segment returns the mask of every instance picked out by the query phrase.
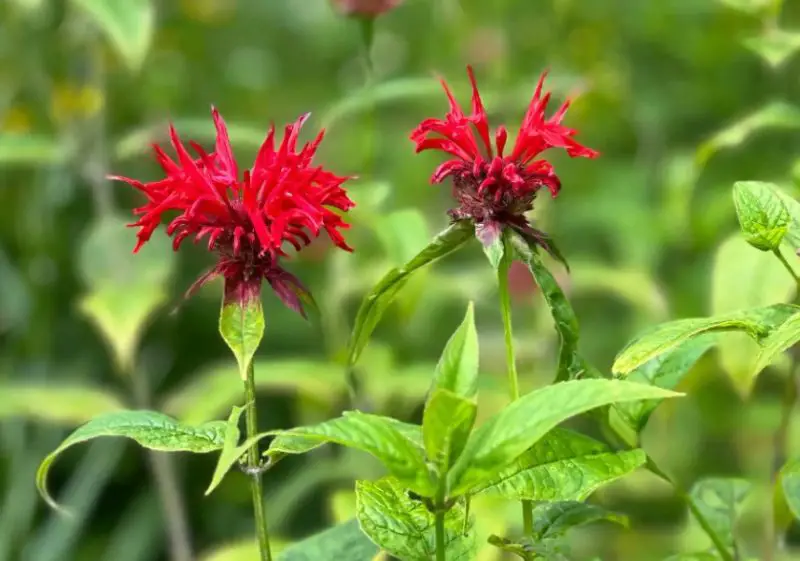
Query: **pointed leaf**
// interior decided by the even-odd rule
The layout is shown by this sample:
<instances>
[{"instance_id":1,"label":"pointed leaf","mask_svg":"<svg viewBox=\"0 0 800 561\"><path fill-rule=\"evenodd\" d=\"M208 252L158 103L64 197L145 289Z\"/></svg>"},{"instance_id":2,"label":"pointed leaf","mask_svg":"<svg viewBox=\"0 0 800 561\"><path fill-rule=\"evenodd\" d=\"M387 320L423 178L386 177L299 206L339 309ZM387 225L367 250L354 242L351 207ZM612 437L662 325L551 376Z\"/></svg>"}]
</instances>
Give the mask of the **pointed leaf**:
<instances>
[{"instance_id":1,"label":"pointed leaf","mask_svg":"<svg viewBox=\"0 0 800 561\"><path fill-rule=\"evenodd\" d=\"M742 311L708 318L694 318L677 320L661 324L645 331L629 343L618 355L612 367L612 371L617 374L627 374L652 359L676 347L691 338L709 332L732 331L741 331L758 341L763 340L776 327L785 321L800 308L784 303L771 306Z\"/></svg>"},{"instance_id":2,"label":"pointed leaf","mask_svg":"<svg viewBox=\"0 0 800 561\"><path fill-rule=\"evenodd\" d=\"M753 246L763 251L773 251L778 249L790 223L790 216L785 205L780 197L770 184L756 181L742 181L734 184L733 197L737 215L744 238Z\"/></svg>"},{"instance_id":3,"label":"pointed leaf","mask_svg":"<svg viewBox=\"0 0 800 561\"><path fill-rule=\"evenodd\" d=\"M356 481L357 505L357 515L361 528L373 542L390 554L404 561L431 561L435 553L435 545L434 516L421 501L412 499L404 488L394 478L384 478L375 482ZM448 561L467 561L473 559L476 544L472 519L468 518L462 503L458 503L445 514L445 538Z\"/></svg>"},{"instance_id":4,"label":"pointed leaf","mask_svg":"<svg viewBox=\"0 0 800 561\"><path fill-rule=\"evenodd\" d=\"M746 480L731 478L709 478L696 483L689 494L697 508L708 522L712 531L718 536L721 542L728 545L732 552L734 541L733 529L742 503L752 488L752 484Z\"/></svg>"},{"instance_id":5,"label":"pointed leaf","mask_svg":"<svg viewBox=\"0 0 800 561\"><path fill-rule=\"evenodd\" d=\"M8 418L21 418L67 425L77 425L88 421L93 417L101 414L124 409L121 400L115 395L94 387L75 385L49 384L0 384L0 420Z\"/></svg>"},{"instance_id":6,"label":"pointed leaf","mask_svg":"<svg viewBox=\"0 0 800 561\"><path fill-rule=\"evenodd\" d=\"M47 491L46 480L50 467L60 453L76 444L104 436L118 436L132 439L142 446L154 450L172 452L183 451L197 453L205 453L220 449L224 446L226 423L221 421L214 421L197 426L184 425L172 418L158 412L142 410L138 411L128 410L108 413L98 416L77 429L64 440L61 445L44 459L37 470L36 479L37 488L44 499L53 508L59 508Z\"/></svg>"},{"instance_id":7,"label":"pointed leaf","mask_svg":"<svg viewBox=\"0 0 800 561\"><path fill-rule=\"evenodd\" d=\"M584 500L600 487L631 473L646 462L646 454L640 449L615 452L605 445L588 437L572 431L557 428L551 431L493 478L473 489L472 494L486 493L514 500L553 501Z\"/></svg>"},{"instance_id":8,"label":"pointed leaf","mask_svg":"<svg viewBox=\"0 0 800 561\"><path fill-rule=\"evenodd\" d=\"M445 389L436 389L424 409L422 429L423 437L427 458L436 465L438 474L445 474L456 460L463 449L475 421L477 410L476 404Z\"/></svg>"},{"instance_id":9,"label":"pointed leaf","mask_svg":"<svg viewBox=\"0 0 800 561\"><path fill-rule=\"evenodd\" d=\"M155 28L155 8L150 0L127 0L120 2L110 2L106 0L73 0L71 1L85 11L95 22L125 61L129 68L138 70L142 65L152 42Z\"/></svg>"},{"instance_id":10,"label":"pointed leaf","mask_svg":"<svg viewBox=\"0 0 800 561\"><path fill-rule=\"evenodd\" d=\"M602 521L607 521L627 526L628 522L627 517L606 510L599 506L575 501L551 503L538 505L533 511L533 526L535 538L539 541L559 537L572 528Z\"/></svg>"},{"instance_id":11,"label":"pointed leaf","mask_svg":"<svg viewBox=\"0 0 800 561\"><path fill-rule=\"evenodd\" d=\"M276 561L318 561L324 559L346 559L350 561L375 561L379 550L361 530L357 520L354 519L327 529L293 544L285 549L277 556Z\"/></svg>"},{"instance_id":12,"label":"pointed leaf","mask_svg":"<svg viewBox=\"0 0 800 561\"><path fill-rule=\"evenodd\" d=\"M265 324L262 305L260 297L255 297L244 302L235 300L223 303L219 323L219 332L233 353L237 361L241 378L246 380L248 368L259 345L263 336Z\"/></svg>"},{"instance_id":13,"label":"pointed leaf","mask_svg":"<svg viewBox=\"0 0 800 561\"><path fill-rule=\"evenodd\" d=\"M745 39L743 43L746 47L758 55L768 64L773 68L777 68L793 56L800 48L800 32L784 30L777 28L766 30L763 34Z\"/></svg>"},{"instance_id":14,"label":"pointed leaf","mask_svg":"<svg viewBox=\"0 0 800 561\"><path fill-rule=\"evenodd\" d=\"M787 209L791 219L784 239L796 252L800 247L800 203L779 187L773 186L775 190L782 200Z\"/></svg>"},{"instance_id":15,"label":"pointed leaf","mask_svg":"<svg viewBox=\"0 0 800 561\"><path fill-rule=\"evenodd\" d=\"M352 365L356 363L376 326L394 298L415 271L428 264L451 253L470 239L474 231L472 224L468 221L460 221L453 224L434 238L429 245L402 267L390 270L376 285L363 301L357 314L348 347L348 364Z\"/></svg>"},{"instance_id":16,"label":"pointed leaf","mask_svg":"<svg viewBox=\"0 0 800 561\"><path fill-rule=\"evenodd\" d=\"M475 236L481 243L483 250L493 269L497 271L505 253L505 235L501 224L493 221L487 221L475 225Z\"/></svg>"},{"instance_id":17,"label":"pointed leaf","mask_svg":"<svg viewBox=\"0 0 800 561\"><path fill-rule=\"evenodd\" d=\"M782 469L780 473L780 482L786 503L796 520L800 520L800 460L796 459L787 463Z\"/></svg>"},{"instance_id":18,"label":"pointed leaf","mask_svg":"<svg viewBox=\"0 0 800 561\"><path fill-rule=\"evenodd\" d=\"M224 441L212 479L208 487L205 492L206 497L219 485L224 477L233 465L246 451L250 447L242 447L238 446L240 437L239 422L240 418L246 407L253 406L253 404L249 404L244 407L233 407L226 424Z\"/></svg>"},{"instance_id":19,"label":"pointed leaf","mask_svg":"<svg viewBox=\"0 0 800 561\"><path fill-rule=\"evenodd\" d=\"M800 339L800 310L784 322L773 330L767 338L762 341L761 345L761 349L752 372L752 378L755 378L761 371L772 363L779 356L785 351L795 345Z\"/></svg>"},{"instance_id":20,"label":"pointed leaf","mask_svg":"<svg viewBox=\"0 0 800 561\"><path fill-rule=\"evenodd\" d=\"M464 320L448 341L436 367L432 389L443 389L469 400L474 400L477 394L479 357L479 351L478 338L474 320L474 305L470 301Z\"/></svg>"},{"instance_id":21,"label":"pointed leaf","mask_svg":"<svg viewBox=\"0 0 800 561\"><path fill-rule=\"evenodd\" d=\"M399 422L385 417L352 411L340 417L312 426L295 428L284 431L273 431L279 435L272 441L266 454L275 457L285 454L303 453L326 443L333 443L363 451L373 456L383 463L387 470L405 485L421 495L428 496L432 491L432 485L422 449L399 429Z\"/></svg>"},{"instance_id":22,"label":"pointed leaf","mask_svg":"<svg viewBox=\"0 0 800 561\"><path fill-rule=\"evenodd\" d=\"M598 407L620 402L676 397L680 394L645 385L616 380L592 379L558 383L538 390L522 397L491 418L472 433L462 454L448 475L452 497L465 493L493 478L560 423L574 416Z\"/></svg>"},{"instance_id":23,"label":"pointed leaf","mask_svg":"<svg viewBox=\"0 0 800 561\"><path fill-rule=\"evenodd\" d=\"M578 347L579 327L577 318L569 302L558 283L544 264L536 251L536 247L528 244L522 237L515 233L509 233L510 240L518 258L528 266L550 309L556 328L561 340L558 371L555 381L563 381L577 378L582 374L586 374L590 368L578 353Z\"/></svg>"}]
</instances>

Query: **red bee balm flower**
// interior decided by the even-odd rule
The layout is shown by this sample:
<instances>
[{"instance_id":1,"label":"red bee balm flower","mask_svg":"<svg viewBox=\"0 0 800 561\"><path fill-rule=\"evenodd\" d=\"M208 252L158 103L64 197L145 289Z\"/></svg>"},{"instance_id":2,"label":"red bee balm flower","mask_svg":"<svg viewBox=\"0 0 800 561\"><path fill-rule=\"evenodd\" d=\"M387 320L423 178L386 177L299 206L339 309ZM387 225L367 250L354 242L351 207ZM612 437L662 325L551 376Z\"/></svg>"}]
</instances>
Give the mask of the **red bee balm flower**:
<instances>
[{"instance_id":1,"label":"red bee balm flower","mask_svg":"<svg viewBox=\"0 0 800 561\"><path fill-rule=\"evenodd\" d=\"M216 109L211 108L217 135L214 153L206 153L197 143L189 142L198 156L192 157L181 142L174 127L170 126L171 142L178 159L174 162L158 145L154 145L155 155L166 175L165 179L148 183L117 176L110 178L126 182L145 194L149 202L133 211L140 219L130 226L139 227L138 240L134 253L148 241L166 213L176 210L180 214L170 221L166 229L176 251L187 237L193 236L195 244L205 238L208 249L218 254L219 262L189 289L187 296L217 275L225 278L225 302L239 301L244 303L259 296L262 282L265 278L285 305L305 316L301 300L310 294L295 276L280 267L279 259L286 256L284 249L286 242L298 250L309 244L323 229L335 245L347 251L353 251L345 242L339 230L350 227L332 209L346 211L354 206L341 185L348 179L311 165L312 159L324 135L324 131L297 152L296 146L300 130L308 115L287 126L281 143L276 150L274 125L270 128L251 168L240 174L232 150L226 126Z\"/></svg>"},{"instance_id":2,"label":"red bee balm flower","mask_svg":"<svg viewBox=\"0 0 800 561\"><path fill-rule=\"evenodd\" d=\"M564 148L571 157L597 158L598 153L581 145L573 138L577 131L560 125L571 101L566 101L551 118L545 118L545 112L551 93L542 94L545 72L540 78L512 149L506 154L507 130L503 125L496 129L492 144L487 114L480 96L472 68L468 66L467 70L472 87L472 112L466 115L443 80L442 84L449 101L449 111L443 120L433 118L424 120L412 133L410 138L416 145L416 152L432 149L440 150L455 157L436 168L431 183L439 183L451 176L453 181L453 195L459 206L448 213L454 220L471 219L476 225L476 231L484 244L491 244L507 224L526 236L533 236L546 247L544 234L533 229L524 216L525 212L532 210L535 197L542 186L546 186L555 198L562 185L551 164L537 157L549 148Z\"/></svg>"}]
</instances>

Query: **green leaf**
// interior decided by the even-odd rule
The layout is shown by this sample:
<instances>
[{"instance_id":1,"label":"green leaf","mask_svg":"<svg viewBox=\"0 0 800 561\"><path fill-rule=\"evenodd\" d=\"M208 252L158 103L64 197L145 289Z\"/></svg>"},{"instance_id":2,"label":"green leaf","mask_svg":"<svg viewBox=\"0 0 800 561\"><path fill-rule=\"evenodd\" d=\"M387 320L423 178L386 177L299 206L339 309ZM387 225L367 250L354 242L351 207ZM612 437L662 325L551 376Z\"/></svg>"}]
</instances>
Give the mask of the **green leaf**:
<instances>
[{"instance_id":1,"label":"green leaf","mask_svg":"<svg viewBox=\"0 0 800 561\"><path fill-rule=\"evenodd\" d=\"M423 416L422 433L427 458L435 464L440 475L445 474L456 460L464 448L476 418L477 406L474 402L468 400L445 389L435 389L426 405Z\"/></svg>"},{"instance_id":2,"label":"green leaf","mask_svg":"<svg viewBox=\"0 0 800 561\"><path fill-rule=\"evenodd\" d=\"M479 350L478 338L474 320L474 304L470 301L464 319L447 343L435 370L432 390L439 389L447 390L467 400L475 400L477 393L478 382Z\"/></svg>"},{"instance_id":3,"label":"green leaf","mask_svg":"<svg viewBox=\"0 0 800 561\"><path fill-rule=\"evenodd\" d=\"M83 10L103 32L130 69L137 70L142 66L151 44L155 29L155 8L150 0L130 0L111 2L104 0L71 0L74 4Z\"/></svg>"},{"instance_id":4,"label":"green leaf","mask_svg":"<svg viewBox=\"0 0 800 561\"><path fill-rule=\"evenodd\" d=\"M37 470L36 479L37 488L44 499L53 508L59 508L47 491L46 480L50 467L60 453L76 444L104 436L118 436L132 439L142 446L153 450L173 452L183 451L197 453L205 453L220 449L224 446L226 422L214 421L197 426L184 425L172 418L158 412L141 410L137 411L124 410L99 415L75 430L62 442L60 446L44 459Z\"/></svg>"},{"instance_id":5,"label":"green leaf","mask_svg":"<svg viewBox=\"0 0 800 561\"><path fill-rule=\"evenodd\" d=\"M796 252L800 247L800 203L783 190L776 186L773 186L778 195L780 196L786 207L791 219L789 226L784 239Z\"/></svg>"},{"instance_id":6,"label":"green leaf","mask_svg":"<svg viewBox=\"0 0 800 561\"><path fill-rule=\"evenodd\" d=\"M615 452L604 444L576 432L557 428L549 432L540 440L491 479L473 489L472 494L485 493L501 496L510 500L557 501L584 500L600 487L631 473L646 462L646 454L640 449Z\"/></svg>"},{"instance_id":7,"label":"green leaf","mask_svg":"<svg viewBox=\"0 0 800 561\"><path fill-rule=\"evenodd\" d=\"M697 482L690 491L690 496L697 508L708 522L711 528L724 544L729 545L732 551L734 540L733 530L741 505L752 487L751 483L743 479L727 478L710 478Z\"/></svg>"},{"instance_id":8,"label":"green leaf","mask_svg":"<svg viewBox=\"0 0 800 561\"><path fill-rule=\"evenodd\" d=\"M675 348L689 339L709 332L732 331L741 331L758 341L763 340L774 328L782 323L799 308L784 303L771 306L742 311L708 318L698 318L682 319L664 323L650 328L635 338L618 354L612 367L612 371L617 374L626 374L658 356Z\"/></svg>"},{"instance_id":9,"label":"green leaf","mask_svg":"<svg viewBox=\"0 0 800 561\"><path fill-rule=\"evenodd\" d=\"M54 137L39 133L21 133L3 132L0 136L0 164L8 166L17 165L44 165L61 163L66 159L68 154L66 145Z\"/></svg>"},{"instance_id":10,"label":"green leaf","mask_svg":"<svg viewBox=\"0 0 800 561\"><path fill-rule=\"evenodd\" d=\"M796 459L786 463L781 470L780 475L780 483L786 503L795 519L800 520L800 460Z\"/></svg>"},{"instance_id":11,"label":"green leaf","mask_svg":"<svg viewBox=\"0 0 800 561\"><path fill-rule=\"evenodd\" d=\"M219 321L219 330L222 337L233 353L238 363L240 376L243 380L247 378L247 371L263 336L265 325L261 298L257 296L246 302L234 301L223 303Z\"/></svg>"},{"instance_id":12,"label":"green leaf","mask_svg":"<svg viewBox=\"0 0 800 561\"><path fill-rule=\"evenodd\" d=\"M699 147L697 152L696 159L700 165L705 164L709 158L722 149L737 146L743 143L754 133L766 129L800 129L800 108L781 101L773 101L750 115L719 132Z\"/></svg>"},{"instance_id":13,"label":"green leaf","mask_svg":"<svg viewBox=\"0 0 800 561\"><path fill-rule=\"evenodd\" d=\"M494 271L498 271L506 250L506 235L501 224L494 222L476 223L475 230L475 236L481 243L482 248Z\"/></svg>"},{"instance_id":14,"label":"green leaf","mask_svg":"<svg viewBox=\"0 0 800 561\"><path fill-rule=\"evenodd\" d=\"M428 264L451 253L470 239L474 230L470 221L460 221L455 223L434 238L429 245L402 267L390 270L377 284L362 302L357 314L348 347L348 364L352 365L356 363L381 317L394 298L415 271Z\"/></svg>"},{"instance_id":15,"label":"green leaf","mask_svg":"<svg viewBox=\"0 0 800 561\"><path fill-rule=\"evenodd\" d=\"M599 506L575 501L567 501L537 505L533 511L533 527L535 539L540 540L552 539L561 536L569 530L576 527L602 521L607 521L619 524L627 527L628 523L627 517L607 510Z\"/></svg>"},{"instance_id":16,"label":"green leaf","mask_svg":"<svg viewBox=\"0 0 800 561\"><path fill-rule=\"evenodd\" d=\"M766 30L763 34L745 39L743 43L746 47L758 55L768 64L773 68L778 68L796 53L800 48L800 33L795 31L789 31L777 28L771 28Z\"/></svg>"},{"instance_id":17,"label":"green leaf","mask_svg":"<svg viewBox=\"0 0 800 561\"><path fill-rule=\"evenodd\" d=\"M769 334L767 338L762 341L761 349L756 361L752 374L753 379L765 368L771 364L777 357L800 341L800 312L793 315Z\"/></svg>"},{"instance_id":18,"label":"green leaf","mask_svg":"<svg viewBox=\"0 0 800 561\"><path fill-rule=\"evenodd\" d=\"M304 453L326 443L333 443L363 451L377 458L393 476L421 495L428 496L432 491L432 486L422 449L400 428L401 422L384 417L350 410L340 417L312 426L294 428L284 431L274 431L277 436L270 444L266 454L272 457L279 457L284 454L293 454Z\"/></svg>"},{"instance_id":19,"label":"green leaf","mask_svg":"<svg viewBox=\"0 0 800 561\"><path fill-rule=\"evenodd\" d=\"M98 415L124 409L124 406L118 397L100 389L86 386L53 384L41 385L14 383L0 384L0 419L15 418L22 418L67 425L75 425L83 423Z\"/></svg>"},{"instance_id":20,"label":"green leaf","mask_svg":"<svg viewBox=\"0 0 800 561\"><path fill-rule=\"evenodd\" d=\"M665 559L664 561L719 561L719 556L715 554L711 553L703 552L698 553L686 554L679 554L673 555Z\"/></svg>"},{"instance_id":21,"label":"green leaf","mask_svg":"<svg viewBox=\"0 0 800 561\"><path fill-rule=\"evenodd\" d=\"M732 8L746 13L755 14L764 11L774 4L775 0L718 0L719 2Z\"/></svg>"},{"instance_id":22,"label":"green leaf","mask_svg":"<svg viewBox=\"0 0 800 561\"><path fill-rule=\"evenodd\" d=\"M324 559L346 559L350 561L375 561L379 550L361 530L357 520L353 519L313 535L286 548L281 554L276 557L276 561L318 561Z\"/></svg>"},{"instance_id":23,"label":"green leaf","mask_svg":"<svg viewBox=\"0 0 800 561\"><path fill-rule=\"evenodd\" d=\"M239 421L243 412L248 407L253 407L252 403L242 407L234 406L227 420L224 441L212 479L208 487L205 492L206 497L212 493L215 488L220 484L227 473L233 465L249 448L252 444L248 442L240 446L238 446L241 434L239 428Z\"/></svg>"},{"instance_id":24,"label":"green leaf","mask_svg":"<svg viewBox=\"0 0 800 561\"><path fill-rule=\"evenodd\" d=\"M675 397L679 394L651 386L617 380L587 379L554 384L528 394L511 404L488 420L473 432L462 454L448 475L452 497L465 493L487 481L491 481L504 469L560 423L574 416L598 407L620 402Z\"/></svg>"},{"instance_id":25,"label":"green leaf","mask_svg":"<svg viewBox=\"0 0 800 561\"><path fill-rule=\"evenodd\" d=\"M562 381L574 379L587 372L591 368L578 353L578 344L579 330L577 318L568 300L554 277L546 267L537 252L537 248L530 244L517 234L513 232L508 234L517 257L528 266L550 309L556 328L561 340L558 371L556 377L556 381Z\"/></svg>"},{"instance_id":26,"label":"green leaf","mask_svg":"<svg viewBox=\"0 0 800 561\"><path fill-rule=\"evenodd\" d=\"M404 488L394 478L384 478L375 482L363 481L356 481L357 505L357 515L361 528L368 537L382 549L403 561L431 561L435 553L434 516L421 501L412 499ZM476 544L472 520L468 518L463 503L458 503L445 514L445 539L448 561L465 561L473 559Z\"/></svg>"},{"instance_id":27,"label":"green leaf","mask_svg":"<svg viewBox=\"0 0 800 561\"><path fill-rule=\"evenodd\" d=\"M786 207L782 200L770 184L756 181L741 181L734 184L733 197L737 215L744 238L754 247L763 251L773 251L778 249L790 223L790 216Z\"/></svg>"},{"instance_id":28,"label":"green leaf","mask_svg":"<svg viewBox=\"0 0 800 561\"><path fill-rule=\"evenodd\" d=\"M80 303L80 309L96 326L106 341L112 352L115 364L119 372L130 373L133 369L140 339L148 320L158 308L162 306L167 298L166 292L159 286L134 285L127 287L106 286L87 294Z\"/></svg>"}]
</instances>

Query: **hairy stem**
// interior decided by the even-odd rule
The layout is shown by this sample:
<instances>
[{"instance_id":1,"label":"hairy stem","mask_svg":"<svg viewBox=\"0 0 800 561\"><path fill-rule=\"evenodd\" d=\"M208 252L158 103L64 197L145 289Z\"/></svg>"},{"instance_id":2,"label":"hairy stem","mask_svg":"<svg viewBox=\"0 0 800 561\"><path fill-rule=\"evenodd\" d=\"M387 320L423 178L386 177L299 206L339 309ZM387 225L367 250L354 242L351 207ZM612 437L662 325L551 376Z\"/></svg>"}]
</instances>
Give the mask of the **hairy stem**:
<instances>
[{"instance_id":1,"label":"hairy stem","mask_svg":"<svg viewBox=\"0 0 800 561\"><path fill-rule=\"evenodd\" d=\"M261 561L272 561L262 486L259 448L256 442L248 451L247 460L255 520ZM245 382L245 400L247 404L246 415L246 433L248 439L256 436L258 432L255 383L253 362L251 361L247 369L247 376Z\"/></svg>"},{"instance_id":2,"label":"hairy stem","mask_svg":"<svg viewBox=\"0 0 800 561\"><path fill-rule=\"evenodd\" d=\"M498 269L498 281L501 311L504 331L504 338L508 376L509 391L511 400L515 402L519 397L519 386L516 365L511 316L511 308L508 275L512 260L510 248L506 248ZM523 530L525 536L529 536L533 533L532 505L531 501L522 500Z\"/></svg>"}]
</instances>

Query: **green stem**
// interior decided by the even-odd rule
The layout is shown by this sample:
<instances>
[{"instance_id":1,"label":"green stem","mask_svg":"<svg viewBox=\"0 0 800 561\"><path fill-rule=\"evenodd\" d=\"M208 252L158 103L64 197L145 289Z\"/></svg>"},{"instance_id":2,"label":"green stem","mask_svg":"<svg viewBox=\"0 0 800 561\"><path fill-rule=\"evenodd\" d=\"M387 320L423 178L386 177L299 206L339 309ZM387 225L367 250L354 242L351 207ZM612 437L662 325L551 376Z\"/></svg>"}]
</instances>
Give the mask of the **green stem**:
<instances>
[{"instance_id":1,"label":"green stem","mask_svg":"<svg viewBox=\"0 0 800 561\"><path fill-rule=\"evenodd\" d=\"M446 561L445 525L445 516L446 512L443 507L437 506L435 516L435 537L436 561Z\"/></svg>"},{"instance_id":2,"label":"green stem","mask_svg":"<svg viewBox=\"0 0 800 561\"><path fill-rule=\"evenodd\" d=\"M780 251L777 247L773 252L780 262L793 278L798 286L798 297L800 297L800 278L788 262Z\"/></svg>"},{"instance_id":3,"label":"green stem","mask_svg":"<svg viewBox=\"0 0 800 561\"><path fill-rule=\"evenodd\" d=\"M508 279L508 275L512 260L510 247L506 247L498 269L498 281L501 311L503 324L509 389L511 401L516 401L520 397L512 328L510 295ZM532 502L524 500L521 502L523 519L523 530L525 537L533 534Z\"/></svg>"},{"instance_id":4,"label":"green stem","mask_svg":"<svg viewBox=\"0 0 800 561\"><path fill-rule=\"evenodd\" d=\"M247 461L251 483L251 490L261 561L272 561L272 556L270 548L269 537L263 494L260 467L260 456L257 442L248 450ZM247 404L246 415L246 430L248 439L254 437L258 434L255 384L253 362L251 361L247 369L247 376L245 382L245 400Z\"/></svg>"}]
</instances>

